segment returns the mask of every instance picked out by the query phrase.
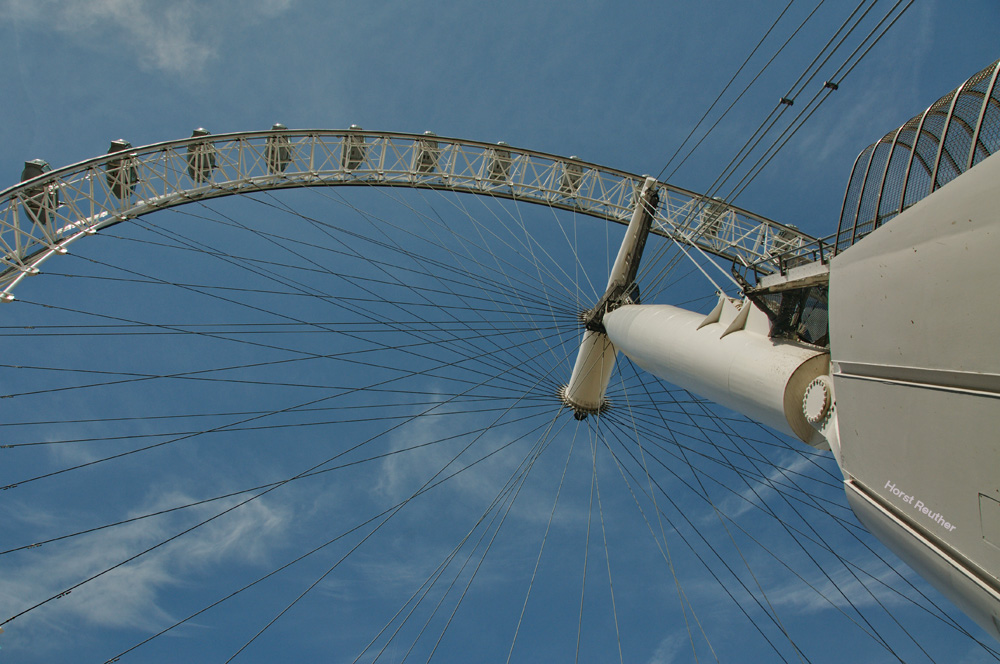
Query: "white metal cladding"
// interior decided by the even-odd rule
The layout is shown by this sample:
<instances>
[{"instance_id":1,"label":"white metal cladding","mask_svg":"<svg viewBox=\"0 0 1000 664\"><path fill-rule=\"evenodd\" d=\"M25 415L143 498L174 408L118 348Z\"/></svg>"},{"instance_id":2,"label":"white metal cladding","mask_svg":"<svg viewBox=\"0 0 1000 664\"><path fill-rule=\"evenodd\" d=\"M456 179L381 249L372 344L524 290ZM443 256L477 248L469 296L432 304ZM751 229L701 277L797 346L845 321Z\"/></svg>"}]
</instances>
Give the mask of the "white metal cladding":
<instances>
[{"instance_id":1,"label":"white metal cladding","mask_svg":"<svg viewBox=\"0 0 1000 664\"><path fill-rule=\"evenodd\" d=\"M927 110L866 148L859 154L848 182L836 240L837 251L846 248L915 203L1000 149L1000 88L997 84L1000 60L974 75L963 84L931 105Z\"/></svg>"},{"instance_id":2,"label":"white metal cladding","mask_svg":"<svg viewBox=\"0 0 1000 664\"><path fill-rule=\"evenodd\" d=\"M281 130L205 135L114 152L34 177L0 193L0 298L11 299L10 291L25 275L37 273L39 264L52 255L66 252L65 245L100 229L157 210L197 200L278 188L343 185L401 186L469 192L547 205L627 224L643 177L577 160L510 147L429 135L343 130ZM756 263L761 272L778 271L777 253L812 243L814 239L785 225L660 182L660 201L652 231L744 265Z\"/></svg>"}]
</instances>

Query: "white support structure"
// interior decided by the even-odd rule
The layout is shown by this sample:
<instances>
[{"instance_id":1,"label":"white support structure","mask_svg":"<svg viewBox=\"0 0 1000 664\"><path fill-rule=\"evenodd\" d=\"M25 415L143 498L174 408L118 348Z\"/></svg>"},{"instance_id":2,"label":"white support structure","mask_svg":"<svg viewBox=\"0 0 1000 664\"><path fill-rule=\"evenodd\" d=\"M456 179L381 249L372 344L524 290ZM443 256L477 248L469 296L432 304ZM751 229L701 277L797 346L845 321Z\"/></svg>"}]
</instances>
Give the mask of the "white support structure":
<instances>
[{"instance_id":1,"label":"white support structure","mask_svg":"<svg viewBox=\"0 0 1000 664\"><path fill-rule=\"evenodd\" d=\"M815 446L832 449L843 473L849 505L871 532L993 636L1000 639L1000 363L995 334L1000 324L995 288L1000 241L1000 155L992 155L834 258L829 269L830 355L816 347L770 338L768 317L746 300L741 303L723 297L708 316L665 305L624 305L606 313L602 322L610 343L646 371Z\"/></svg>"},{"instance_id":2,"label":"white support structure","mask_svg":"<svg viewBox=\"0 0 1000 664\"><path fill-rule=\"evenodd\" d=\"M775 429L795 436L801 440L822 449L829 449L828 443L803 414L803 402L807 387L818 377L829 373L829 355L816 347L768 338L768 318L748 301L735 302L721 296L719 303L708 316L669 305L626 305L605 316L604 323L611 342L637 365L664 380L744 414Z\"/></svg>"},{"instance_id":3,"label":"white support structure","mask_svg":"<svg viewBox=\"0 0 1000 664\"><path fill-rule=\"evenodd\" d=\"M573 409L578 419L601 412L607 405L605 395L615 364L617 351L601 327L601 320L610 306L617 306L621 298L627 297L627 291L633 285L640 258L658 203L658 182L653 178L647 176L638 197L624 239L611 269L605 293L594 309L589 313L580 348L569 383L562 390L560 395L566 405Z\"/></svg>"},{"instance_id":4,"label":"white support structure","mask_svg":"<svg viewBox=\"0 0 1000 664\"><path fill-rule=\"evenodd\" d=\"M996 293L1000 247L1000 154L993 154L833 258L830 269L830 339L843 471L849 502L861 521L901 558L931 582L994 637L1000 639L1000 351L996 337L1000 324L1000 301Z\"/></svg>"}]
</instances>

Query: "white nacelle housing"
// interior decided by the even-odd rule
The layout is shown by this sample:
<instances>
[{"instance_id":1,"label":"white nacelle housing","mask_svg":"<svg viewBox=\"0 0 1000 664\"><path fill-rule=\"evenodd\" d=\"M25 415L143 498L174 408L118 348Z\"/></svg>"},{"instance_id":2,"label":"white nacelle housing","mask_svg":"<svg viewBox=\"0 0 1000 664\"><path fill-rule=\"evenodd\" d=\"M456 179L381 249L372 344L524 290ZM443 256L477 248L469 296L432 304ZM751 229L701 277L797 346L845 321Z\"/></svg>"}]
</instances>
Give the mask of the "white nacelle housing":
<instances>
[{"instance_id":1,"label":"white nacelle housing","mask_svg":"<svg viewBox=\"0 0 1000 664\"><path fill-rule=\"evenodd\" d=\"M769 339L767 317L747 300L740 307L723 297L714 311L707 316L668 305L636 305L624 306L606 315L604 323L612 343L639 366L665 380L818 447L828 449L825 440L803 415L803 396L808 385L818 376L828 374L829 356L821 349L791 342Z\"/></svg>"}]
</instances>

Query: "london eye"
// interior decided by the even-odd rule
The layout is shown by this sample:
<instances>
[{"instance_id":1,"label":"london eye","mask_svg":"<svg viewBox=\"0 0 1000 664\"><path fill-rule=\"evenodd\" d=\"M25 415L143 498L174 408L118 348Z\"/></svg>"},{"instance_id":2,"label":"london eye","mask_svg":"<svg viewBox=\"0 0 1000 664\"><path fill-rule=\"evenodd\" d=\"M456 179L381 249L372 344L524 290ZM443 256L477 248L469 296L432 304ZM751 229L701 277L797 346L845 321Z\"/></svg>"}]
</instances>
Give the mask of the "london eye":
<instances>
[{"instance_id":1,"label":"london eye","mask_svg":"<svg viewBox=\"0 0 1000 664\"><path fill-rule=\"evenodd\" d=\"M654 177L602 164L621 162L557 154L559 147L347 126L299 130L288 120L250 131L212 132L187 128L182 136L144 144L118 133L65 168L31 154L18 162L0 209L2 271L3 653L22 661L839 661L849 652L874 661L995 661L1000 650L989 630L995 406L988 353L963 312L975 302L947 295L990 276L990 155L997 148L996 66L983 61L911 108L894 126L880 126L838 175L837 233L750 212L726 189L676 187L663 173ZM895 245L907 219L986 196L967 216L975 256L964 262L952 254L913 265L908 254L934 250L941 235L905 237ZM973 364L949 354L955 366L883 361L865 352L921 357L885 321L918 327L921 344L953 328L972 331L955 346L988 357ZM877 277L939 280L887 305L858 295L873 292L870 266L898 254L902 263ZM894 454L857 445L892 424L920 460L915 470ZM973 422L979 464L952 460L958 447L924 446ZM971 531L962 503L935 500L968 483L980 521L971 540L948 539ZM905 536L924 537L953 567L906 558ZM950 303L951 326L916 312L927 298ZM835 81L814 81L823 95L841 94ZM716 329L715 342L706 350L696 335ZM878 519L911 524L904 537ZM888 24L860 23L875 39ZM884 389L909 390L896 406ZM946 394L947 409L923 393Z\"/></svg>"}]
</instances>

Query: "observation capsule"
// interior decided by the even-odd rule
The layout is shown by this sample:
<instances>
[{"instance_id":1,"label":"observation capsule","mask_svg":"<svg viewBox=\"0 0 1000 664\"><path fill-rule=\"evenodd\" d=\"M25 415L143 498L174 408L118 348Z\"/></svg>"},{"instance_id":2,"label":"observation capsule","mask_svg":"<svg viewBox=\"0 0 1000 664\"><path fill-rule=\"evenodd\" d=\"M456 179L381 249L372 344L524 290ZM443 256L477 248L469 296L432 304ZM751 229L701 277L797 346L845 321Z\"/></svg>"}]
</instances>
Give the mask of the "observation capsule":
<instances>
[{"instance_id":1,"label":"observation capsule","mask_svg":"<svg viewBox=\"0 0 1000 664\"><path fill-rule=\"evenodd\" d=\"M197 183L203 183L208 181L216 165L216 149L210 141L192 143L188 145L187 152L188 174ZM210 132L203 128L193 130L192 137L209 136Z\"/></svg>"},{"instance_id":2,"label":"observation capsule","mask_svg":"<svg viewBox=\"0 0 1000 664\"><path fill-rule=\"evenodd\" d=\"M582 168L579 164L575 163L564 162L563 165L559 188L560 192L568 196L575 196L579 189L582 178ZM577 160L578 156L571 156L570 160Z\"/></svg>"},{"instance_id":3,"label":"observation capsule","mask_svg":"<svg viewBox=\"0 0 1000 664\"><path fill-rule=\"evenodd\" d=\"M720 229L723 223L725 215L729 208L726 202L720 197L714 197L706 202L702 208L700 222L697 228L698 235L707 239L714 239L718 237Z\"/></svg>"},{"instance_id":4,"label":"observation capsule","mask_svg":"<svg viewBox=\"0 0 1000 664\"><path fill-rule=\"evenodd\" d=\"M511 155L507 143L501 141L497 143L497 147L491 148L487 171L489 180L500 183L509 181L512 162Z\"/></svg>"},{"instance_id":5,"label":"observation capsule","mask_svg":"<svg viewBox=\"0 0 1000 664\"><path fill-rule=\"evenodd\" d=\"M288 136L284 134L277 134L266 138L265 151L268 172L272 174L276 174L284 172L292 160L292 148ZM288 129L283 123L275 123L270 130L277 132L282 132Z\"/></svg>"},{"instance_id":6,"label":"observation capsule","mask_svg":"<svg viewBox=\"0 0 1000 664\"><path fill-rule=\"evenodd\" d=\"M438 161L440 152L438 142L432 138L421 138L418 141L414 155L414 170L420 173L432 173L436 171L438 167ZM424 131L424 137L435 137L436 133L429 131Z\"/></svg>"},{"instance_id":7,"label":"observation capsule","mask_svg":"<svg viewBox=\"0 0 1000 664\"><path fill-rule=\"evenodd\" d=\"M40 224L49 224L53 219L55 209L59 206L58 191L51 185L43 185L25 190L22 195L25 207L33 221ZM39 176L51 170L49 164L41 159L26 161L21 176L21 183Z\"/></svg>"},{"instance_id":8,"label":"observation capsule","mask_svg":"<svg viewBox=\"0 0 1000 664\"><path fill-rule=\"evenodd\" d=\"M112 194L119 199L125 199L134 191L138 177L134 153L108 161L105 166L107 182ZM132 149L131 143L123 139L118 139L111 141L107 154L112 154Z\"/></svg>"},{"instance_id":9,"label":"observation capsule","mask_svg":"<svg viewBox=\"0 0 1000 664\"><path fill-rule=\"evenodd\" d=\"M356 124L352 124L344 138L342 147L341 164L344 169L350 171L356 170L363 162L365 158L367 149L364 136L352 133L362 131L362 127Z\"/></svg>"}]
</instances>

